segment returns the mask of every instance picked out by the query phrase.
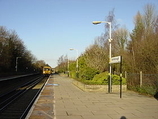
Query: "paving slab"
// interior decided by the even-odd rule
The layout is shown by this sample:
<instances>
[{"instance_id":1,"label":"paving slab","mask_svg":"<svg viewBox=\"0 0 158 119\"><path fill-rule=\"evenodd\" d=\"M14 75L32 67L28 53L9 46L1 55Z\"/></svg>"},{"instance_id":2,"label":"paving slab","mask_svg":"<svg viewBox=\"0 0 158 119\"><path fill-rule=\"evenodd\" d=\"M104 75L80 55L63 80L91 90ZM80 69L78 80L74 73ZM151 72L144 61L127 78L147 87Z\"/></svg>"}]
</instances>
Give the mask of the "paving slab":
<instances>
[{"instance_id":1,"label":"paving slab","mask_svg":"<svg viewBox=\"0 0 158 119\"><path fill-rule=\"evenodd\" d=\"M74 85L73 84L73 79L70 78L57 75L52 75L54 76L50 76L44 88L33 106L26 119L158 119L158 102L155 98L142 95L140 95L137 93L130 91L124 92L122 96L122 98L120 98L119 93L112 93L110 94L106 92L85 92Z\"/></svg>"},{"instance_id":2,"label":"paving slab","mask_svg":"<svg viewBox=\"0 0 158 119\"><path fill-rule=\"evenodd\" d=\"M53 80L51 76L50 75L49 79L41 92L34 104L28 114L25 119L53 119L54 117L54 93L53 86L51 85L47 85L49 84L53 84Z\"/></svg>"},{"instance_id":3,"label":"paving slab","mask_svg":"<svg viewBox=\"0 0 158 119\"><path fill-rule=\"evenodd\" d=\"M53 86L55 100L54 117L54 119L119 119L123 116L127 118L128 119L158 119L158 102L155 98L137 94L137 93L130 91L124 92L121 99L120 98L119 93L113 93L109 94L106 92L85 92L79 89L74 85L72 83L73 79L67 77L63 77L58 75L54 75L53 81L54 84L58 84L58 86Z\"/></svg>"}]
</instances>

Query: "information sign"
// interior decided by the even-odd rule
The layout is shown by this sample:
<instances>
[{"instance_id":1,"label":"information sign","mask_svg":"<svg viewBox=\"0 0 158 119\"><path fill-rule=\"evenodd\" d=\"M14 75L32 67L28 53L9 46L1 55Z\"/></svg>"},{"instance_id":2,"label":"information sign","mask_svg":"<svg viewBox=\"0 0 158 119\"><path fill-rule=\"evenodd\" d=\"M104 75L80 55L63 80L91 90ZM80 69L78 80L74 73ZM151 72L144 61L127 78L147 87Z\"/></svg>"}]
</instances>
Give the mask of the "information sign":
<instances>
[{"instance_id":1,"label":"information sign","mask_svg":"<svg viewBox=\"0 0 158 119\"><path fill-rule=\"evenodd\" d=\"M121 56L117 56L115 57L111 57L110 64L116 63L120 63L121 61Z\"/></svg>"}]
</instances>

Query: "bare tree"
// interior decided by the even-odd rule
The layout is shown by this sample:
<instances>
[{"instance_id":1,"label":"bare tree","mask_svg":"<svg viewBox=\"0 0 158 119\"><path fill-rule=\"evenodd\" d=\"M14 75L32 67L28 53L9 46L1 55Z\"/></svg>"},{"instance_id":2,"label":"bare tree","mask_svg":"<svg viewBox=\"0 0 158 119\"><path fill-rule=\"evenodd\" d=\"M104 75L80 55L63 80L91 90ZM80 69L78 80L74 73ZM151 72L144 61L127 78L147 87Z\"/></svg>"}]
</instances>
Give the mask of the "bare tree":
<instances>
[{"instance_id":1,"label":"bare tree","mask_svg":"<svg viewBox=\"0 0 158 119\"><path fill-rule=\"evenodd\" d=\"M66 56L63 55L59 57L58 62L58 68L57 66L58 70L58 71L62 72L67 71L68 62L68 58L66 54Z\"/></svg>"},{"instance_id":2,"label":"bare tree","mask_svg":"<svg viewBox=\"0 0 158 119\"><path fill-rule=\"evenodd\" d=\"M85 53L85 56L86 62L88 65L88 66L96 69L102 72L107 70L108 65L107 63L108 61L107 52L104 51L103 47L100 46L96 44L92 45L88 48L87 49Z\"/></svg>"},{"instance_id":3,"label":"bare tree","mask_svg":"<svg viewBox=\"0 0 158 119\"><path fill-rule=\"evenodd\" d=\"M119 28L113 32L113 36L114 40L112 41L113 49L113 53L116 55L114 56L118 55L122 55L123 53L124 52L125 52L127 44L127 39L128 41L129 34L128 30L124 27L120 28Z\"/></svg>"},{"instance_id":4,"label":"bare tree","mask_svg":"<svg viewBox=\"0 0 158 119\"><path fill-rule=\"evenodd\" d=\"M13 72L15 71L16 59L17 57L21 57L19 61L19 68L21 68L21 71L24 71L26 68L27 67L32 70L34 69L34 63L36 62L36 58L32 55L30 51L28 51L24 45L23 41L19 38L18 34L13 30L7 30L5 27L1 26L0 27L0 71L3 72Z\"/></svg>"},{"instance_id":5,"label":"bare tree","mask_svg":"<svg viewBox=\"0 0 158 119\"><path fill-rule=\"evenodd\" d=\"M158 44L157 33L155 32L157 28L157 19L158 17L155 11L155 7L153 5L147 4L149 5L146 5L144 10L144 14L140 14L140 12L139 11L135 17L135 28L131 34L131 42L129 42L128 48L128 52L130 53L133 64L129 64L133 66L133 71L138 71L142 70L142 71L150 73L154 73L158 71L156 67L157 67L158 63Z\"/></svg>"}]
</instances>

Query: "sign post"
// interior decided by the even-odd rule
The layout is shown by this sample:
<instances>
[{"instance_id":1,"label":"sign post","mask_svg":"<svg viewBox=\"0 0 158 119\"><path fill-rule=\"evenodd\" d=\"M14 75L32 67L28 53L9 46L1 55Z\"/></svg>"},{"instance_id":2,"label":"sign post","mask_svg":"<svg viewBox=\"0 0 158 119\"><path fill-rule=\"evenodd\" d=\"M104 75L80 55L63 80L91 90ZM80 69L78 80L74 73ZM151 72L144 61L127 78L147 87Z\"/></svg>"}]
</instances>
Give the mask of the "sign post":
<instances>
[{"instance_id":1,"label":"sign post","mask_svg":"<svg viewBox=\"0 0 158 119\"><path fill-rule=\"evenodd\" d=\"M120 98L122 98L122 56L117 56L115 57L111 57L110 62L110 64L116 63L120 63Z\"/></svg>"},{"instance_id":2,"label":"sign post","mask_svg":"<svg viewBox=\"0 0 158 119\"><path fill-rule=\"evenodd\" d=\"M122 56L120 56L120 61L121 59L120 64L120 98L122 98Z\"/></svg>"}]
</instances>

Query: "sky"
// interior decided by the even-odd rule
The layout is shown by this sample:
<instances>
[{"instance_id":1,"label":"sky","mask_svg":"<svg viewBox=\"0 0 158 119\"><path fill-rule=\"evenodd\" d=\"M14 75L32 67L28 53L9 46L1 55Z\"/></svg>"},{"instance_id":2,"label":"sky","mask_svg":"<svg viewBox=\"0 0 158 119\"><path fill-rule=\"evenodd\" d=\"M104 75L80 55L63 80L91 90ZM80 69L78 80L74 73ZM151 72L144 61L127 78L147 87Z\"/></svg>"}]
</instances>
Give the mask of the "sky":
<instances>
[{"instance_id":1,"label":"sky","mask_svg":"<svg viewBox=\"0 0 158 119\"><path fill-rule=\"evenodd\" d=\"M158 11L158 0L0 0L0 26L5 26L9 30L15 30L20 38L24 43L27 49L39 60L43 60L52 67L56 67L58 64L58 60L62 55L66 56L67 55L69 59L75 59L77 55L78 50L78 56L82 54L88 47L94 43L94 39L99 36L105 31L104 24L94 25L93 26L92 21L105 21L105 19L108 15L110 11L114 10L115 18L117 22L121 26L125 26L130 32L134 27L133 20L138 11L143 12L144 6L147 4L154 4ZM71 51L70 48L76 49Z\"/></svg>"}]
</instances>

